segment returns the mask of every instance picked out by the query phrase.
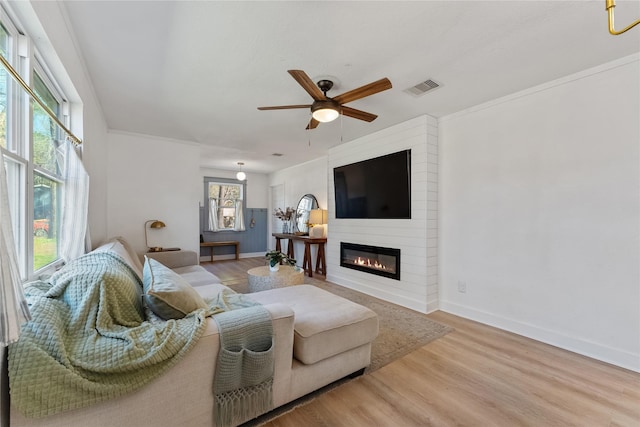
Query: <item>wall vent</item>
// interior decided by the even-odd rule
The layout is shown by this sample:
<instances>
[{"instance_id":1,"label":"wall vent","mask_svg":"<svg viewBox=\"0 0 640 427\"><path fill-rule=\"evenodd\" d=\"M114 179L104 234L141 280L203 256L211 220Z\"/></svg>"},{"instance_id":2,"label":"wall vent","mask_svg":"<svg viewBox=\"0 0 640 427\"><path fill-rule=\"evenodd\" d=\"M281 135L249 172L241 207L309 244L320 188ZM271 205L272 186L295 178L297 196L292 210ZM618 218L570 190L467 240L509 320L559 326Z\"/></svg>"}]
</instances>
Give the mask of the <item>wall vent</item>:
<instances>
[{"instance_id":1,"label":"wall vent","mask_svg":"<svg viewBox=\"0 0 640 427\"><path fill-rule=\"evenodd\" d=\"M408 93L414 96L421 96L428 92L441 86L440 84L431 79L427 79L427 80L405 90Z\"/></svg>"},{"instance_id":2,"label":"wall vent","mask_svg":"<svg viewBox=\"0 0 640 427\"><path fill-rule=\"evenodd\" d=\"M283 156L283 154L281 153L272 153L272 156L279 157Z\"/></svg>"}]
</instances>

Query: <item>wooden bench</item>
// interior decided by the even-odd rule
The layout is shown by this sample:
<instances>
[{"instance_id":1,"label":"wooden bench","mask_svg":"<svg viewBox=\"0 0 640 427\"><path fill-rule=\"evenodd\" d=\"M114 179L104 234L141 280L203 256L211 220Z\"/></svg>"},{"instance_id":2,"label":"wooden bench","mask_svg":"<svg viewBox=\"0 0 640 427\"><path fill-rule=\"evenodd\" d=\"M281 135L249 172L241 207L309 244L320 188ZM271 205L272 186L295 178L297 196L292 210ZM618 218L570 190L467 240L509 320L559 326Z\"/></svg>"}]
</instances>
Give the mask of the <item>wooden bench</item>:
<instances>
[{"instance_id":1,"label":"wooden bench","mask_svg":"<svg viewBox=\"0 0 640 427\"><path fill-rule=\"evenodd\" d=\"M211 263L213 260L213 247L230 246L235 246L235 259L238 260L239 258L239 241L213 241L211 242L201 242L200 245L201 248L206 247L210 248Z\"/></svg>"}]
</instances>

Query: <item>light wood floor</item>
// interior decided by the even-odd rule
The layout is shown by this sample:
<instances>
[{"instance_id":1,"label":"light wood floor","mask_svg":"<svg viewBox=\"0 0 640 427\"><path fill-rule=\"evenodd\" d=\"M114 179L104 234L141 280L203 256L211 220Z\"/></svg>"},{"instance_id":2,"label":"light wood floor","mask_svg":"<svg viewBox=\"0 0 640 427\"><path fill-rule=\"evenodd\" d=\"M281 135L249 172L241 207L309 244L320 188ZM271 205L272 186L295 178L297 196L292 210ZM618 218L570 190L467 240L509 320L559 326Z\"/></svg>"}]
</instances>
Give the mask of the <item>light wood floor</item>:
<instances>
[{"instance_id":1,"label":"light wood floor","mask_svg":"<svg viewBox=\"0 0 640 427\"><path fill-rule=\"evenodd\" d=\"M270 427L371 426L613 426L640 427L640 374L610 365L491 327L439 311L428 315L431 319L454 327L455 331L372 373L358 378L324 394L309 403L279 417L265 425ZM232 282L246 277L246 269L263 263L261 259L216 262L207 266L222 279Z\"/></svg>"}]
</instances>

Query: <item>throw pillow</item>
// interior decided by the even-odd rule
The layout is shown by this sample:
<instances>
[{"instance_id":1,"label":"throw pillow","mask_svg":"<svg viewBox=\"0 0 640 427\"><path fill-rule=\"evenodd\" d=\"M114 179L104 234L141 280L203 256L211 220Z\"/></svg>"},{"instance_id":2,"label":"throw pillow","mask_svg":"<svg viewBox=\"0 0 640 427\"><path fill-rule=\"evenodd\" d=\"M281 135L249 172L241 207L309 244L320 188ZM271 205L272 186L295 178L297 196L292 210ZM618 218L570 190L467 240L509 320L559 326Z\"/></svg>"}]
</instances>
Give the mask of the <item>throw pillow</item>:
<instances>
[{"instance_id":1,"label":"throw pillow","mask_svg":"<svg viewBox=\"0 0 640 427\"><path fill-rule=\"evenodd\" d=\"M189 283L176 273L156 260L145 256L145 262L143 270L143 282L145 294L145 300L150 309L158 316L166 320L182 318L193 311L202 308L207 308L207 305L200 295L193 289Z\"/></svg>"}]
</instances>

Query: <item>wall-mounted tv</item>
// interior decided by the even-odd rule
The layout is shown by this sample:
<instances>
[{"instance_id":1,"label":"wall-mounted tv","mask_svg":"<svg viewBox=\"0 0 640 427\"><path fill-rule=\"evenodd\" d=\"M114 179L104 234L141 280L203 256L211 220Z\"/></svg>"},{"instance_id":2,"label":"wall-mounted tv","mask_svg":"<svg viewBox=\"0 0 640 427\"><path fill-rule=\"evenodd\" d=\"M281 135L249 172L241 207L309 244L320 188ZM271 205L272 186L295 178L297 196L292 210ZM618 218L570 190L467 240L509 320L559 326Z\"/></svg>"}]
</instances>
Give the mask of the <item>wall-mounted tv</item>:
<instances>
[{"instance_id":1,"label":"wall-mounted tv","mask_svg":"<svg viewBox=\"0 0 640 427\"><path fill-rule=\"evenodd\" d=\"M355 163L334 168L335 210L336 218L405 219L411 219L411 149Z\"/></svg>"}]
</instances>

